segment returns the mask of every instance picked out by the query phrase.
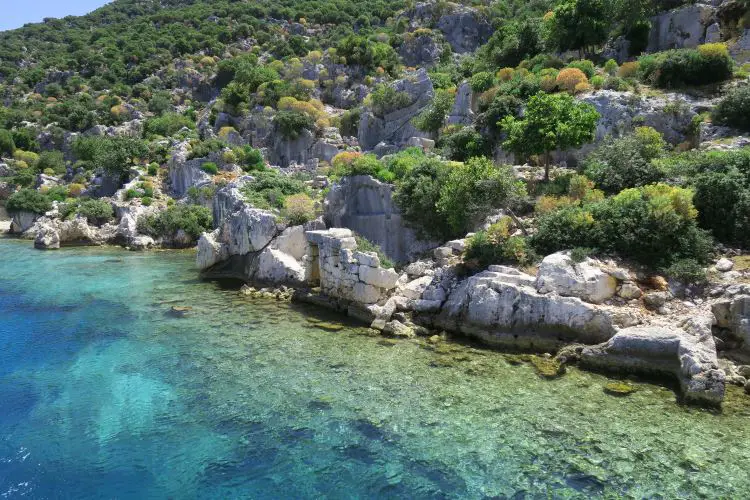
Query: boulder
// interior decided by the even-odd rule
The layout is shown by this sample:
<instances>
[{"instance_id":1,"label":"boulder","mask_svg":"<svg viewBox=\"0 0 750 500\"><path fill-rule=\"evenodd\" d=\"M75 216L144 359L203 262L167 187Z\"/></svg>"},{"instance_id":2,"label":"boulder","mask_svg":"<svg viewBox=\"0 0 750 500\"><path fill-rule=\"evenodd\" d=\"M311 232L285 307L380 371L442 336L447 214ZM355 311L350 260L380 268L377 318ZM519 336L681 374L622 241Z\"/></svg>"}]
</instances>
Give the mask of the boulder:
<instances>
[{"instance_id":1,"label":"boulder","mask_svg":"<svg viewBox=\"0 0 750 500\"><path fill-rule=\"evenodd\" d=\"M304 283L305 277L305 270L301 263L292 256L279 250L271 248L266 248L260 254L258 260L257 270L253 278L258 281L279 284L300 285Z\"/></svg>"},{"instance_id":2,"label":"boulder","mask_svg":"<svg viewBox=\"0 0 750 500\"><path fill-rule=\"evenodd\" d=\"M681 327L655 325L622 329L606 342L600 345L585 347L581 354L581 363L585 366L600 369L658 375L674 376L680 383L685 400L712 405L720 404L724 396L725 374L719 370L714 340L711 331L711 317L699 316L686 321Z\"/></svg>"},{"instance_id":3,"label":"boulder","mask_svg":"<svg viewBox=\"0 0 750 500\"><path fill-rule=\"evenodd\" d=\"M728 272L732 270L734 266L734 262L732 260L725 258L720 258L715 265L716 270L720 272Z\"/></svg>"},{"instance_id":4,"label":"boulder","mask_svg":"<svg viewBox=\"0 0 750 500\"><path fill-rule=\"evenodd\" d=\"M742 341L742 348L750 352L750 295L742 294L731 297L723 297L713 302L712 307L712 312L715 318L717 327L729 330L734 337Z\"/></svg>"},{"instance_id":5,"label":"boulder","mask_svg":"<svg viewBox=\"0 0 750 500\"><path fill-rule=\"evenodd\" d=\"M362 113L358 127L358 140L361 147L366 151L373 150L380 142L400 146L404 144L412 137L425 136L425 133L415 128L411 121L416 116L431 103L434 93L433 85L425 69L421 69L403 79L395 81L391 85L394 89L408 95L410 104L401 109L395 110L381 117L375 115L369 109Z\"/></svg>"},{"instance_id":6,"label":"boulder","mask_svg":"<svg viewBox=\"0 0 750 500\"><path fill-rule=\"evenodd\" d=\"M270 243L277 234L276 216L272 213L267 211L245 206L226 221L227 226L222 233L227 240L229 255L241 255L262 250Z\"/></svg>"},{"instance_id":7,"label":"boulder","mask_svg":"<svg viewBox=\"0 0 750 500\"><path fill-rule=\"evenodd\" d=\"M706 41L706 35L707 27L712 24L715 16L715 7L703 4L696 4L682 7L660 14L651 18L652 27L649 35L648 52L657 52L671 49L696 47Z\"/></svg>"},{"instance_id":8,"label":"boulder","mask_svg":"<svg viewBox=\"0 0 750 500\"><path fill-rule=\"evenodd\" d=\"M458 88L453 106L451 112L446 121L447 125L471 125L474 120L475 114L472 108L473 90L468 82L463 82Z\"/></svg>"},{"instance_id":9,"label":"boulder","mask_svg":"<svg viewBox=\"0 0 750 500\"><path fill-rule=\"evenodd\" d=\"M40 215L33 212L24 211L10 212L12 219L10 230L11 234L22 234L29 230L40 216Z\"/></svg>"},{"instance_id":10,"label":"boulder","mask_svg":"<svg viewBox=\"0 0 750 500\"><path fill-rule=\"evenodd\" d=\"M534 282L534 277L522 273L512 274L486 271L460 282L452 288L446 302L433 321L435 326L466 334L493 345L520 347L539 349L557 348L564 344L573 342L591 344L603 342L610 338L615 332L610 313L605 309L584 302L578 298L539 294L534 287L525 284ZM435 299L436 288L430 287L422 297L426 300Z\"/></svg>"},{"instance_id":11,"label":"boulder","mask_svg":"<svg viewBox=\"0 0 750 500\"><path fill-rule=\"evenodd\" d=\"M440 45L433 35L429 33L415 35L405 34L404 41L398 49L399 54L402 58L406 66L417 67L431 67L438 63L443 50Z\"/></svg>"},{"instance_id":12,"label":"boulder","mask_svg":"<svg viewBox=\"0 0 750 500\"><path fill-rule=\"evenodd\" d=\"M188 160L190 152L189 143L185 142L179 145L172 155L168 163L169 168L168 172L173 194L178 198L183 198L191 187L198 187L210 184L212 181L212 177L201 169L203 159L196 159Z\"/></svg>"},{"instance_id":13,"label":"boulder","mask_svg":"<svg viewBox=\"0 0 750 500\"><path fill-rule=\"evenodd\" d=\"M460 54L473 52L488 41L493 32L493 28L486 17L473 8L456 4L446 4L450 7L438 20L435 27L443 33L446 40L450 45L453 51Z\"/></svg>"},{"instance_id":14,"label":"boulder","mask_svg":"<svg viewBox=\"0 0 750 500\"><path fill-rule=\"evenodd\" d=\"M537 283L538 292L544 294L554 292L567 297L577 297L587 302L594 303L601 303L613 297L617 291L617 280L600 269L597 262L591 259L578 263L573 261L569 252L558 252L544 258L539 268Z\"/></svg>"}]
</instances>

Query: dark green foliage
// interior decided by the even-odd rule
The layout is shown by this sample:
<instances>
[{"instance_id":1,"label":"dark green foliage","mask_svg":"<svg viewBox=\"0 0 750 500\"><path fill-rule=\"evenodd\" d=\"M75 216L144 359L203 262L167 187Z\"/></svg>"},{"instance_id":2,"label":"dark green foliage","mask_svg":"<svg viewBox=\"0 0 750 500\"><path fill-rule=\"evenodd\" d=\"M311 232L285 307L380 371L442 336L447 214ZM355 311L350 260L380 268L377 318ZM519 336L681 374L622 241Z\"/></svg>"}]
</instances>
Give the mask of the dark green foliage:
<instances>
[{"instance_id":1,"label":"dark green foliage","mask_svg":"<svg viewBox=\"0 0 750 500\"><path fill-rule=\"evenodd\" d=\"M437 142L437 146L442 149L444 155L452 160L459 161L465 161L472 157L487 156L491 155L492 151L492 144L472 127L464 127L456 130L446 132Z\"/></svg>"},{"instance_id":2,"label":"dark green foliage","mask_svg":"<svg viewBox=\"0 0 750 500\"><path fill-rule=\"evenodd\" d=\"M307 193L307 188L303 180L295 177L281 174L274 170L258 171L253 176L254 180L243 187L242 192L248 202L257 208L266 209L282 209L284 206L285 197L300 193Z\"/></svg>"},{"instance_id":3,"label":"dark green foliage","mask_svg":"<svg viewBox=\"0 0 750 500\"><path fill-rule=\"evenodd\" d=\"M33 169L29 168L25 168L20 170L16 172L11 181L13 185L24 187L31 187L35 183L36 179L36 175Z\"/></svg>"},{"instance_id":4,"label":"dark green foliage","mask_svg":"<svg viewBox=\"0 0 750 500\"><path fill-rule=\"evenodd\" d=\"M604 0L567 0L560 3L555 7L553 16L548 23L548 35L550 43L561 51L584 49L589 50L605 42L607 35L607 30L611 20L611 14L608 10Z\"/></svg>"},{"instance_id":5,"label":"dark green foliage","mask_svg":"<svg viewBox=\"0 0 750 500\"><path fill-rule=\"evenodd\" d=\"M39 171L43 172L48 169L52 170L55 174L60 175L65 174L66 168L64 157L62 152L56 151L45 151L40 154L36 167Z\"/></svg>"},{"instance_id":6,"label":"dark green foliage","mask_svg":"<svg viewBox=\"0 0 750 500\"><path fill-rule=\"evenodd\" d=\"M665 177L665 173L651 161L665 154L665 143L658 132L650 128L640 128L633 133L618 139L609 139L600 145L586 160L584 166L585 174L596 183L598 188L610 194L615 194L627 188L638 187L662 181Z\"/></svg>"},{"instance_id":7,"label":"dark green foliage","mask_svg":"<svg viewBox=\"0 0 750 500\"><path fill-rule=\"evenodd\" d=\"M167 92L155 92L148 103L148 110L159 115L160 115L166 112L172 108L172 99L171 95Z\"/></svg>"},{"instance_id":8,"label":"dark green foliage","mask_svg":"<svg viewBox=\"0 0 750 500\"><path fill-rule=\"evenodd\" d=\"M696 283L698 284L706 282L707 278L705 269L697 260L688 258L689 259L681 259L675 262L665 269L664 272L668 278L685 283Z\"/></svg>"},{"instance_id":9,"label":"dark green foliage","mask_svg":"<svg viewBox=\"0 0 750 500\"><path fill-rule=\"evenodd\" d=\"M494 33L487 44L479 49L477 57L480 66L489 71L504 67L516 67L522 60L532 58L543 51L544 45L541 34L541 19L530 19L520 22L511 21L503 23Z\"/></svg>"},{"instance_id":10,"label":"dark green foliage","mask_svg":"<svg viewBox=\"0 0 750 500\"><path fill-rule=\"evenodd\" d=\"M443 126L447 115L453 107L454 97L452 93L444 90L437 90L434 98L430 106L413 119L413 123L418 129L429 132L438 132Z\"/></svg>"},{"instance_id":11,"label":"dark green foliage","mask_svg":"<svg viewBox=\"0 0 750 500\"><path fill-rule=\"evenodd\" d=\"M393 48L387 44L369 40L365 37L352 34L340 41L337 47L338 54L346 58L348 64L360 65L369 70L373 70L380 67L389 72L393 72L398 64L398 56Z\"/></svg>"},{"instance_id":12,"label":"dark green foliage","mask_svg":"<svg viewBox=\"0 0 750 500\"><path fill-rule=\"evenodd\" d=\"M265 170L265 162L262 151L249 145L247 145L242 148L235 151L239 163L245 171L249 172L261 170Z\"/></svg>"},{"instance_id":13,"label":"dark green foliage","mask_svg":"<svg viewBox=\"0 0 750 500\"><path fill-rule=\"evenodd\" d=\"M573 61L568 64L568 68L575 68L581 70L585 74L588 79L591 79L595 74L596 67L592 61L588 60L579 60L577 61Z\"/></svg>"},{"instance_id":14,"label":"dark green foliage","mask_svg":"<svg viewBox=\"0 0 750 500\"><path fill-rule=\"evenodd\" d=\"M191 150L188 159L201 158L207 157L210 153L220 151L228 145L223 141L219 139L209 139L211 140L199 141L191 143Z\"/></svg>"},{"instance_id":15,"label":"dark green foliage","mask_svg":"<svg viewBox=\"0 0 750 500\"><path fill-rule=\"evenodd\" d=\"M295 111L280 111L274 118L274 122L278 130L285 138L294 140L299 137L303 130L310 130L314 128L314 120L309 116L307 114Z\"/></svg>"},{"instance_id":16,"label":"dark green foliage","mask_svg":"<svg viewBox=\"0 0 750 500\"><path fill-rule=\"evenodd\" d=\"M500 130L499 123L507 116L518 117L523 104L522 100L511 95L503 94L498 93L486 109L480 108L481 113L477 118L477 126L481 129L486 129L493 138L499 135Z\"/></svg>"},{"instance_id":17,"label":"dark green foliage","mask_svg":"<svg viewBox=\"0 0 750 500\"><path fill-rule=\"evenodd\" d=\"M740 129L744 131L750 131L750 85L745 84L731 89L721 100L713 110L712 117L715 122Z\"/></svg>"},{"instance_id":18,"label":"dark green foliage","mask_svg":"<svg viewBox=\"0 0 750 500\"><path fill-rule=\"evenodd\" d=\"M491 72L480 72L475 74L474 74L470 80L471 89L475 92L483 92L489 89L493 86L495 81L494 76Z\"/></svg>"},{"instance_id":19,"label":"dark green foliage","mask_svg":"<svg viewBox=\"0 0 750 500\"><path fill-rule=\"evenodd\" d=\"M35 134L33 130L29 128L14 129L12 133L14 142L16 148L26 151L38 152L40 148Z\"/></svg>"},{"instance_id":20,"label":"dark green foliage","mask_svg":"<svg viewBox=\"0 0 750 500\"><path fill-rule=\"evenodd\" d=\"M200 168L205 172L211 175L216 175L218 172L218 167L216 163L212 162L206 162L202 163Z\"/></svg>"},{"instance_id":21,"label":"dark green foliage","mask_svg":"<svg viewBox=\"0 0 750 500\"><path fill-rule=\"evenodd\" d=\"M437 213L437 204L440 199L441 188L447 180L450 169L444 162L434 158L430 158L420 163L410 170L397 185L397 189L394 195L394 199L400 208L405 220L423 237L432 238L445 241L454 236L446 220Z\"/></svg>"},{"instance_id":22,"label":"dark green foliage","mask_svg":"<svg viewBox=\"0 0 750 500\"><path fill-rule=\"evenodd\" d=\"M410 105L412 101L409 95L403 92L398 91L389 85L381 84L376 87L369 97L372 104L372 111L376 116L383 117L392 112L406 107Z\"/></svg>"},{"instance_id":23,"label":"dark green foliage","mask_svg":"<svg viewBox=\"0 0 750 500\"><path fill-rule=\"evenodd\" d=\"M491 265L507 264L516 265L527 265L533 262L537 256L529 246L526 238L519 236L509 236L512 225L505 217L485 231L479 231L469 240L464 260L470 261L474 260L478 263L480 268L485 268Z\"/></svg>"},{"instance_id":24,"label":"dark green foliage","mask_svg":"<svg viewBox=\"0 0 750 500\"><path fill-rule=\"evenodd\" d=\"M205 207L194 205L176 205L170 207L165 211L152 215L139 218L138 223L138 231L156 238L162 237L169 238L174 237L179 230L182 230L196 241L203 232L211 230L212 226L212 217L211 210Z\"/></svg>"},{"instance_id":25,"label":"dark green foliage","mask_svg":"<svg viewBox=\"0 0 750 500\"><path fill-rule=\"evenodd\" d=\"M73 144L73 150L78 159L88 162L112 174L124 177L132 165L135 158L144 158L148 153L148 148L141 140L124 137L83 137L76 140Z\"/></svg>"},{"instance_id":26,"label":"dark green foliage","mask_svg":"<svg viewBox=\"0 0 750 500\"><path fill-rule=\"evenodd\" d=\"M6 202L6 209L10 212L26 211L42 214L52 209L51 200L43 194L33 189L28 189L24 188L10 196Z\"/></svg>"},{"instance_id":27,"label":"dark green foliage","mask_svg":"<svg viewBox=\"0 0 750 500\"><path fill-rule=\"evenodd\" d=\"M194 129L195 125L194 121L183 115L175 113L166 113L160 116L148 119L145 124L145 132L147 136L152 135L168 137L174 134L183 128Z\"/></svg>"},{"instance_id":28,"label":"dark green foliage","mask_svg":"<svg viewBox=\"0 0 750 500\"><path fill-rule=\"evenodd\" d=\"M158 174L159 166L157 163L152 163L148 165L147 170L148 175L152 176L156 176Z\"/></svg>"},{"instance_id":29,"label":"dark green foliage","mask_svg":"<svg viewBox=\"0 0 750 500\"><path fill-rule=\"evenodd\" d=\"M546 255L558 251L583 246L595 249L597 253L614 254L629 258L657 269L668 267L680 259L692 259L705 264L710 257L712 246L710 237L698 227L695 218L696 213L690 201L691 195L689 191L664 185L653 185L642 188L626 190L614 197L582 206L570 206L545 214L539 218L537 231L532 238L532 244L541 253Z\"/></svg>"},{"instance_id":30,"label":"dark green foliage","mask_svg":"<svg viewBox=\"0 0 750 500\"><path fill-rule=\"evenodd\" d=\"M50 201L55 201L62 202L66 200L68 196L68 188L64 186L53 186L48 190L44 193Z\"/></svg>"},{"instance_id":31,"label":"dark green foliage","mask_svg":"<svg viewBox=\"0 0 750 500\"><path fill-rule=\"evenodd\" d=\"M86 218L89 223L100 225L106 223L114 217L114 212L111 203L104 200L93 199L80 202L77 213Z\"/></svg>"},{"instance_id":32,"label":"dark green foliage","mask_svg":"<svg viewBox=\"0 0 750 500\"><path fill-rule=\"evenodd\" d=\"M4 155L11 156L15 149L15 145L12 134L10 131L4 129L0 129L0 155Z\"/></svg>"},{"instance_id":33,"label":"dark green foliage","mask_svg":"<svg viewBox=\"0 0 750 500\"><path fill-rule=\"evenodd\" d=\"M639 76L644 81L662 88L672 88L693 85L701 85L722 82L732 77L733 71L733 62L725 47L721 46L714 50L709 50L702 47L698 49L677 49L639 57Z\"/></svg>"}]
</instances>

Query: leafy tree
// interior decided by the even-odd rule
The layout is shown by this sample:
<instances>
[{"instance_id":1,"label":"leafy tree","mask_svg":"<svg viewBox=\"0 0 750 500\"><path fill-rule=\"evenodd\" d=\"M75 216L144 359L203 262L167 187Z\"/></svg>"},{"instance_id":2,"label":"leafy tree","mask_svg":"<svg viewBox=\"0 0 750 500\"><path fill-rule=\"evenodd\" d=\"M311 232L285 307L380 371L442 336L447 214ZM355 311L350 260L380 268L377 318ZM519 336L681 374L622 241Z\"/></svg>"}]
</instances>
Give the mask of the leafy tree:
<instances>
[{"instance_id":1,"label":"leafy tree","mask_svg":"<svg viewBox=\"0 0 750 500\"><path fill-rule=\"evenodd\" d=\"M523 118L507 117L501 121L501 127L509 136L503 144L505 148L523 156L534 155L544 155L545 163L545 179L549 180L550 152L556 150L565 150L578 147L593 139L599 115L591 104L577 101L569 94L548 94L540 93L529 100Z\"/></svg>"},{"instance_id":2,"label":"leafy tree","mask_svg":"<svg viewBox=\"0 0 750 500\"><path fill-rule=\"evenodd\" d=\"M124 178L133 164L134 159L145 157L148 153L148 149L142 141L137 139L122 137L107 138L103 137L85 137L77 139L73 144L73 151L80 160L86 161L114 175Z\"/></svg>"},{"instance_id":3,"label":"leafy tree","mask_svg":"<svg viewBox=\"0 0 750 500\"><path fill-rule=\"evenodd\" d=\"M304 129L310 130L315 126L312 118L306 114L296 111L281 111L274 117L274 122L280 133L288 139L297 139L300 135Z\"/></svg>"},{"instance_id":4,"label":"leafy tree","mask_svg":"<svg viewBox=\"0 0 750 500\"><path fill-rule=\"evenodd\" d=\"M509 21L502 24L493 34L487 44L481 47L477 53L477 59L480 65L487 70L492 70L503 67L515 67L522 61L533 57L541 53L544 49L540 18L533 18L519 22Z\"/></svg>"},{"instance_id":5,"label":"leafy tree","mask_svg":"<svg viewBox=\"0 0 750 500\"><path fill-rule=\"evenodd\" d=\"M446 182L450 169L447 164L435 158L427 158L409 171L397 185L394 198L400 208L405 220L413 227L420 236L444 241L449 239L454 235L446 219L437 213L437 205L440 199L441 187Z\"/></svg>"},{"instance_id":6,"label":"leafy tree","mask_svg":"<svg viewBox=\"0 0 750 500\"><path fill-rule=\"evenodd\" d=\"M445 183L441 186L440 197L437 206L439 213L446 218L449 227L454 235L459 236L471 231L489 213L492 208L501 207L513 207L519 199L525 195L525 189L522 183L516 179L511 168L506 166L498 167L489 159L482 157L474 157L464 164L457 165L450 170Z\"/></svg>"},{"instance_id":7,"label":"leafy tree","mask_svg":"<svg viewBox=\"0 0 750 500\"><path fill-rule=\"evenodd\" d=\"M575 50L587 51L593 54L593 49L606 41L611 14L608 10L604 0L566 0L555 7L552 14L547 21L548 41L560 51Z\"/></svg>"},{"instance_id":8,"label":"leafy tree","mask_svg":"<svg viewBox=\"0 0 750 500\"><path fill-rule=\"evenodd\" d=\"M489 156L492 151L492 147L491 143L472 127L462 127L445 133L438 141L437 145L442 149L444 155L452 160L459 161L465 161L472 157Z\"/></svg>"}]
</instances>

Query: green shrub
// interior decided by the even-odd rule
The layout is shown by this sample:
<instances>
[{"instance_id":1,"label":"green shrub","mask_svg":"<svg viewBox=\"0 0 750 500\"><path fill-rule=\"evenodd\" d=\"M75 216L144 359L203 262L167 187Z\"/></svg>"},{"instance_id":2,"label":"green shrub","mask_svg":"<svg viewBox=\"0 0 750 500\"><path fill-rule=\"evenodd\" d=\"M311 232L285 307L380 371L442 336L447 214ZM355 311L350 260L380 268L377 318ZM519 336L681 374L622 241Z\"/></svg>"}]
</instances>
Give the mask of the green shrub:
<instances>
[{"instance_id":1,"label":"green shrub","mask_svg":"<svg viewBox=\"0 0 750 500\"><path fill-rule=\"evenodd\" d=\"M561 250L583 247L595 248L597 253L616 254L655 268L665 268L682 259L693 259L700 263L708 262L712 248L711 238L696 224L697 212L692 203L692 192L686 189L658 184L625 190L613 197L601 201L580 206L568 206L539 217L537 231L532 238L533 247L544 255Z\"/></svg>"},{"instance_id":2,"label":"green shrub","mask_svg":"<svg viewBox=\"0 0 750 500\"><path fill-rule=\"evenodd\" d=\"M63 153L58 151L45 151L40 154L36 167L39 170L44 171L48 169L52 171L54 174L61 175L66 174L66 166Z\"/></svg>"},{"instance_id":3,"label":"green shrub","mask_svg":"<svg viewBox=\"0 0 750 500\"><path fill-rule=\"evenodd\" d=\"M217 139L211 139L209 140L191 142L191 150L188 159L203 158L207 157L211 153L220 151L227 145L224 141Z\"/></svg>"},{"instance_id":4,"label":"green shrub","mask_svg":"<svg viewBox=\"0 0 750 500\"><path fill-rule=\"evenodd\" d=\"M566 66L570 68L575 68L581 70L586 76L590 80L595 74L596 68L593 62L589 60L580 60L576 61L572 61Z\"/></svg>"},{"instance_id":5,"label":"green shrub","mask_svg":"<svg viewBox=\"0 0 750 500\"><path fill-rule=\"evenodd\" d=\"M138 231L156 238L164 237L169 238L174 237L179 230L182 230L196 241L203 232L211 230L212 226L212 217L211 210L205 207L194 205L185 205L175 204L164 211L151 215L139 218L138 223Z\"/></svg>"},{"instance_id":6,"label":"green shrub","mask_svg":"<svg viewBox=\"0 0 750 500\"><path fill-rule=\"evenodd\" d=\"M301 225L315 219L316 213L314 200L310 196L305 193L298 193L286 197L283 204L284 205L283 214L288 221L290 225Z\"/></svg>"},{"instance_id":7,"label":"green shrub","mask_svg":"<svg viewBox=\"0 0 750 500\"><path fill-rule=\"evenodd\" d=\"M56 201L61 202L65 201L68 197L69 191L67 187L63 186L53 186L43 193L50 201Z\"/></svg>"},{"instance_id":8,"label":"green shrub","mask_svg":"<svg viewBox=\"0 0 750 500\"><path fill-rule=\"evenodd\" d=\"M388 85L384 84L379 84L373 91L369 97L373 114L379 117L383 117L390 113L405 108L413 102L407 93L399 91Z\"/></svg>"},{"instance_id":9,"label":"green shrub","mask_svg":"<svg viewBox=\"0 0 750 500\"><path fill-rule=\"evenodd\" d=\"M195 125L194 121L183 115L175 113L164 113L166 114L148 119L145 124L145 132L147 136L151 135L168 137L174 134L183 128L194 129Z\"/></svg>"},{"instance_id":10,"label":"green shrub","mask_svg":"<svg viewBox=\"0 0 750 500\"><path fill-rule=\"evenodd\" d=\"M97 167L101 167L109 173L125 177L136 159L145 157L148 153L148 148L144 142L138 139L123 137L82 137L75 140L72 147L74 153L79 160L85 161Z\"/></svg>"},{"instance_id":11,"label":"green shrub","mask_svg":"<svg viewBox=\"0 0 750 500\"><path fill-rule=\"evenodd\" d=\"M485 268L491 265L505 264L522 265L529 265L535 258L534 252L529 248L526 238L519 236L511 236L511 230L516 229L510 218L504 217L484 231L479 231L469 240L465 256L465 260L476 260L481 268Z\"/></svg>"},{"instance_id":12,"label":"green shrub","mask_svg":"<svg viewBox=\"0 0 750 500\"><path fill-rule=\"evenodd\" d=\"M24 188L13 194L6 200L6 209L10 212L26 211L39 214L43 214L52 209L51 200L43 194L33 189L28 189Z\"/></svg>"},{"instance_id":13,"label":"green shrub","mask_svg":"<svg viewBox=\"0 0 750 500\"><path fill-rule=\"evenodd\" d=\"M277 115L275 116L274 121L279 131L285 138L293 140L298 138L304 129L310 130L314 128L314 120L309 116L307 114L295 111L279 111Z\"/></svg>"},{"instance_id":14,"label":"green shrub","mask_svg":"<svg viewBox=\"0 0 750 500\"><path fill-rule=\"evenodd\" d=\"M715 122L740 129L744 131L750 131L750 85L745 84L732 89L724 96L714 109L712 113L712 117Z\"/></svg>"},{"instance_id":15,"label":"green shrub","mask_svg":"<svg viewBox=\"0 0 750 500\"><path fill-rule=\"evenodd\" d=\"M158 174L159 166L157 163L152 163L148 165L147 171L148 175L152 176L156 176Z\"/></svg>"},{"instance_id":16,"label":"green shrub","mask_svg":"<svg viewBox=\"0 0 750 500\"><path fill-rule=\"evenodd\" d=\"M33 186L36 180L36 176L33 170L27 167L28 168L17 170L11 181L13 185L24 187L29 187Z\"/></svg>"},{"instance_id":17,"label":"green shrub","mask_svg":"<svg viewBox=\"0 0 750 500\"><path fill-rule=\"evenodd\" d=\"M694 259L682 259L675 262L664 270L664 274L669 278L685 283L703 283L707 281L706 270L699 262Z\"/></svg>"},{"instance_id":18,"label":"green shrub","mask_svg":"<svg viewBox=\"0 0 750 500\"><path fill-rule=\"evenodd\" d=\"M100 225L106 223L114 217L114 212L111 203L104 200L96 199L81 201L78 207L77 213L86 218L89 223Z\"/></svg>"},{"instance_id":19,"label":"green shrub","mask_svg":"<svg viewBox=\"0 0 750 500\"><path fill-rule=\"evenodd\" d=\"M662 88L669 88L716 83L731 79L733 72L733 62L725 46L718 44L708 44L695 49L677 49L639 57L639 76L644 81Z\"/></svg>"},{"instance_id":20,"label":"green shrub","mask_svg":"<svg viewBox=\"0 0 750 500\"><path fill-rule=\"evenodd\" d=\"M0 129L0 155L4 155L11 156L16 149L12 134L9 130Z\"/></svg>"},{"instance_id":21,"label":"green shrub","mask_svg":"<svg viewBox=\"0 0 750 500\"><path fill-rule=\"evenodd\" d=\"M260 171L253 175L253 181L248 183L242 188L242 192L246 200L256 208L267 209L283 209L285 197L301 193L306 193L307 191L304 181L291 176L280 174L274 170L267 170L265 171Z\"/></svg>"},{"instance_id":22,"label":"green shrub","mask_svg":"<svg viewBox=\"0 0 750 500\"><path fill-rule=\"evenodd\" d=\"M615 194L627 188L638 187L662 181L665 177L665 173L651 161L665 154L666 143L657 131L649 127L639 127L633 133L619 139L609 139L600 145L593 153L589 155L584 163L585 174L596 183L597 187L610 194Z\"/></svg>"},{"instance_id":23,"label":"green shrub","mask_svg":"<svg viewBox=\"0 0 750 500\"><path fill-rule=\"evenodd\" d=\"M470 158L482 156L489 156L492 152L492 144L484 137L472 127L463 127L455 130L448 131L438 140L437 145L445 156L450 159L456 161L465 161Z\"/></svg>"},{"instance_id":24,"label":"green shrub","mask_svg":"<svg viewBox=\"0 0 750 500\"><path fill-rule=\"evenodd\" d=\"M362 108L355 108L350 110L346 110L341 116L340 127L341 135L345 137L349 136L356 137L358 134L358 126L361 116Z\"/></svg>"},{"instance_id":25,"label":"green shrub","mask_svg":"<svg viewBox=\"0 0 750 500\"><path fill-rule=\"evenodd\" d=\"M619 69L619 65L617 63L614 59L608 59L604 65L604 69L607 74L611 76L615 76L617 73Z\"/></svg>"},{"instance_id":26,"label":"green shrub","mask_svg":"<svg viewBox=\"0 0 750 500\"><path fill-rule=\"evenodd\" d=\"M218 167L216 163L212 162L206 162L202 163L200 168L205 172L211 175L216 175L218 172Z\"/></svg>"},{"instance_id":27,"label":"green shrub","mask_svg":"<svg viewBox=\"0 0 750 500\"><path fill-rule=\"evenodd\" d=\"M436 205L439 215L445 218L452 235L461 236L472 230L474 226L487 216L492 208L513 206L515 202L525 195L524 185L516 180L511 168L506 166L498 167L491 160L481 157L476 157L463 164L458 164L450 169L446 179L440 190L440 197Z\"/></svg>"},{"instance_id":28,"label":"green shrub","mask_svg":"<svg viewBox=\"0 0 750 500\"><path fill-rule=\"evenodd\" d=\"M403 216L410 226L416 230L417 234L424 238L431 238L444 241L451 239L453 235L450 227L444 217L437 213L437 205L440 199L441 187L447 180L450 168L447 164L435 158L427 158L409 170L397 184L394 198L401 210Z\"/></svg>"},{"instance_id":29,"label":"green shrub","mask_svg":"<svg viewBox=\"0 0 750 500\"><path fill-rule=\"evenodd\" d=\"M423 111L413 119L414 126L420 130L430 132L437 132L443 127L447 114L451 111L455 99L453 94L447 90L436 90L435 96L430 106Z\"/></svg>"},{"instance_id":30,"label":"green shrub","mask_svg":"<svg viewBox=\"0 0 750 500\"><path fill-rule=\"evenodd\" d=\"M472 76L469 82L471 87L474 92L483 92L490 89L494 85L495 81L493 73L488 72L479 72Z\"/></svg>"}]
</instances>

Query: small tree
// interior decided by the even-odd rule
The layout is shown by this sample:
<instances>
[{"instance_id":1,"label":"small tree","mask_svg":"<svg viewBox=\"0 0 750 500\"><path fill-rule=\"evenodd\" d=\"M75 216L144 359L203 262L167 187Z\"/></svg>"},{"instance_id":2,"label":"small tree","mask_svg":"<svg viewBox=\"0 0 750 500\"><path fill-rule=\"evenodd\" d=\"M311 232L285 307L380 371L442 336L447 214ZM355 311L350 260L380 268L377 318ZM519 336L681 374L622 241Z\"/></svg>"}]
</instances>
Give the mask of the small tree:
<instances>
[{"instance_id":1,"label":"small tree","mask_svg":"<svg viewBox=\"0 0 750 500\"><path fill-rule=\"evenodd\" d=\"M546 94L541 92L529 99L523 118L506 117L498 124L508 135L507 140L503 143L503 147L523 156L535 155L543 155L545 162L545 180L549 180L550 153L554 150L565 150L578 147L593 140L597 122L600 116L592 105L577 101L569 94Z\"/></svg>"}]
</instances>

